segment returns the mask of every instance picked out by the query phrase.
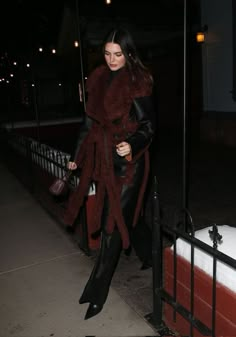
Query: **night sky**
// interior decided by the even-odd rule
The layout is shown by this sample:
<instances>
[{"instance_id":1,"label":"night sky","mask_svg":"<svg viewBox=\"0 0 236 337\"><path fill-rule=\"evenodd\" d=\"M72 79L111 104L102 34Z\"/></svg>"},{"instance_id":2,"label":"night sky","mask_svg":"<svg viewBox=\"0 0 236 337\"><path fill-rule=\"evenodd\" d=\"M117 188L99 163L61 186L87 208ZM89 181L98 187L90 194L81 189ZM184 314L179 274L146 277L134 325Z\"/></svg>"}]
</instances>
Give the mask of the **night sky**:
<instances>
[{"instance_id":1,"label":"night sky","mask_svg":"<svg viewBox=\"0 0 236 337\"><path fill-rule=\"evenodd\" d=\"M60 24L64 1L62 0L51 1L41 0L12 0L1 2L0 21L0 36L1 44L0 48L1 52L10 52L14 53L20 50L27 50L39 44L48 44L55 43L55 39L57 35Z\"/></svg>"},{"instance_id":2,"label":"night sky","mask_svg":"<svg viewBox=\"0 0 236 337\"><path fill-rule=\"evenodd\" d=\"M0 52L16 53L16 52L29 50L33 48L37 48L40 44L45 46L51 47L57 43L57 38L61 23L64 5L75 7L76 0L9 0L1 2L0 19ZM121 16L135 20L137 24L146 22L150 22L162 24L173 24L180 19L183 11L183 0L145 0L145 5L141 2L136 2L124 0L112 0L112 5L109 6L105 5L105 0L78 0L80 15L85 16L91 16L96 18L110 16L118 17Z\"/></svg>"}]
</instances>

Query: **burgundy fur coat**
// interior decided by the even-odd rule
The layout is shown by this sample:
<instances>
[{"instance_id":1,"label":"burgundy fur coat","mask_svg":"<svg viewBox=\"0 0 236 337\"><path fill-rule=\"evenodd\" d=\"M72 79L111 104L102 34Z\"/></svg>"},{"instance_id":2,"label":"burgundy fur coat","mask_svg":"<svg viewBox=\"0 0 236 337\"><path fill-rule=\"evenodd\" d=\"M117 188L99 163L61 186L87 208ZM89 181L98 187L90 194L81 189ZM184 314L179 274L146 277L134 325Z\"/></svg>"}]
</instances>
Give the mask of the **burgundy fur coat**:
<instances>
[{"instance_id":1,"label":"burgundy fur coat","mask_svg":"<svg viewBox=\"0 0 236 337\"><path fill-rule=\"evenodd\" d=\"M129 237L127 228L125 224L120 203L120 195L123 184L131 184L135 161L142 155L145 155L146 163L144 176L136 209L133 224L136 224L142 205L142 199L146 185L149 168L148 163L148 146L144 146L138 153L133 153L132 160L127 162L125 177L116 176L113 167L113 153L115 145L123 141L129 142L129 137L133 135L138 129L139 125L137 121L130 119L130 111L134 98L141 97L150 96L152 91L152 83L147 83L141 78L135 82L132 81L128 72L125 68L120 70L113 80L109 84L110 72L107 66L100 66L91 74L87 81L86 86L88 94L88 99L86 111L87 114L93 122L91 128L84 138L74 162L81 168L81 173L79 185L76 191L72 193L68 201L67 210L65 214L64 220L66 224L72 225L87 194L91 181L96 182L96 205L94 210L94 222L95 230L99 230L101 226L101 219L105 194L109 197L110 212L106 229L108 233L113 231L115 225L120 232L124 248L129 247Z\"/></svg>"}]
</instances>

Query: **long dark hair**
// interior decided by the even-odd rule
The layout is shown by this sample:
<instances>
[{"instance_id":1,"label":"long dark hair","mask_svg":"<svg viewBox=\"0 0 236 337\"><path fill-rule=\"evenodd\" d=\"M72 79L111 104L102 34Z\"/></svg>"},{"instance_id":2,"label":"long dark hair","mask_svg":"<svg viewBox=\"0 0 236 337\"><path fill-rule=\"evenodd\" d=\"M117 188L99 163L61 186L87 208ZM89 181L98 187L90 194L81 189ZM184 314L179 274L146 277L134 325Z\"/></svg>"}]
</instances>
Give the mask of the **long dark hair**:
<instances>
[{"instance_id":1,"label":"long dark hair","mask_svg":"<svg viewBox=\"0 0 236 337\"><path fill-rule=\"evenodd\" d=\"M139 56L132 36L129 31L123 28L114 28L110 30L103 41L103 54L105 51L105 45L110 42L114 43L119 44L124 55L126 60L126 66L130 73L132 78L135 81L140 74L144 80L153 82L152 76L148 68L144 65Z\"/></svg>"}]
</instances>

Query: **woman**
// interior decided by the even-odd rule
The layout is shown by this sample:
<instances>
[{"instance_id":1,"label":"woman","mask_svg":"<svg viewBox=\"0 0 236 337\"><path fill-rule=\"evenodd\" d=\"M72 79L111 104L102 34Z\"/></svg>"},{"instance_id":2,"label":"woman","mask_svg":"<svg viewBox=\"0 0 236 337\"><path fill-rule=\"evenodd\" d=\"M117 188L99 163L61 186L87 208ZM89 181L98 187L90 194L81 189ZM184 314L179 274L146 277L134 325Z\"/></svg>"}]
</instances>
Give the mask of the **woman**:
<instances>
[{"instance_id":1,"label":"woman","mask_svg":"<svg viewBox=\"0 0 236 337\"><path fill-rule=\"evenodd\" d=\"M89 77L86 83L88 98L86 112L86 119L80 134L73 159L68 164L68 168L74 170L81 167L80 183L77 191L71 196L68 206L68 211L65 217L65 223L72 224L75 219L87 193L91 181L96 182L96 205L94 211L94 225L96 229L94 235L101 235L101 245L98 257L90 277L79 301L81 303L90 303L84 319L92 317L101 311L106 300L113 274L116 268L122 249L128 250L135 240L134 228L138 220L148 176L149 166L148 149L154 134L154 112L151 98L153 83L152 76L138 57L135 45L129 32L123 29L113 29L107 36L103 45L103 51L105 63L94 70ZM135 245L137 256L139 249L143 251L144 241ZM150 248L149 250L143 260L150 257ZM150 242L145 247L151 247Z\"/></svg>"}]
</instances>

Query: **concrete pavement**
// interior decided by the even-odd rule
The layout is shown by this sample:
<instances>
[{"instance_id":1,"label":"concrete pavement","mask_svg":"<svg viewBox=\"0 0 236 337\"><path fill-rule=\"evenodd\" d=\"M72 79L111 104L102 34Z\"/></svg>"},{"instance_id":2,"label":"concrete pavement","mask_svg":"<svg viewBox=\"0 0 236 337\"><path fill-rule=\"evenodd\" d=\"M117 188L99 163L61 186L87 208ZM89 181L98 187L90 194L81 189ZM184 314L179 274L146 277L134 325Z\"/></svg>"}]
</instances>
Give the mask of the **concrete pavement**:
<instances>
[{"instance_id":1,"label":"concrete pavement","mask_svg":"<svg viewBox=\"0 0 236 337\"><path fill-rule=\"evenodd\" d=\"M108 299L101 313L93 318L85 321L84 317L88 304L79 305L78 300L92 268L93 261L80 250L77 245L47 213L21 184L4 166L0 163L0 183L1 187L0 204L1 223L0 228L0 337L46 337L50 336L59 337L102 336L157 336L158 334L148 322L142 317L117 293L115 289L111 288Z\"/></svg>"}]
</instances>

